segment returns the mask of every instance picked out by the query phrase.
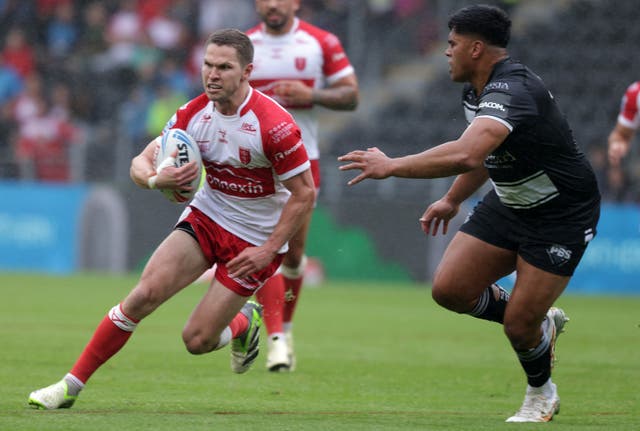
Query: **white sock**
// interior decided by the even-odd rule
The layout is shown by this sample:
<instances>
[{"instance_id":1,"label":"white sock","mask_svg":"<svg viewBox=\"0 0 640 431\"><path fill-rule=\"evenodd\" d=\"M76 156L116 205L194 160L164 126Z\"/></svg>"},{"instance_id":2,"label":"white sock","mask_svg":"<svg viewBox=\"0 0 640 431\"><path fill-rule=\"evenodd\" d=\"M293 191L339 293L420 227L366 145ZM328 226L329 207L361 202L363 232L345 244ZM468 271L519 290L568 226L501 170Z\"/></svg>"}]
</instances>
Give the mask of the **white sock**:
<instances>
[{"instance_id":1,"label":"white sock","mask_svg":"<svg viewBox=\"0 0 640 431\"><path fill-rule=\"evenodd\" d=\"M224 347L230 343L232 337L232 333L230 328L228 325L222 332L220 335L219 341L217 345L215 346L213 350L218 350Z\"/></svg>"},{"instance_id":2,"label":"white sock","mask_svg":"<svg viewBox=\"0 0 640 431\"><path fill-rule=\"evenodd\" d=\"M533 387L529 386L529 390L535 393L540 393L544 395L545 397L549 398L553 396L553 392L552 381L550 377L542 386L538 387Z\"/></svg>"},{"instance_id":3,"label":"white sock","mask_svg":"<svg viewBox=\"0 0 640 431\"><path fill-rule=\"evenodd\" d=\"M68 389L68 395L77 395L84 387L84 383L76 377L70 373L67 373L64 378L65 382L67 383Z\"/></svg>"},{"instance_id":4,"label":"white sock","mask_svg":"<svg viewBox=\"0 0 640 431\"><path fill-rule=\"evenodd\" d=\"M271 340L284 339L284 333L280 332L276 332L276 333L269 334L269 337Z\"/></svg>"}]
</instances>

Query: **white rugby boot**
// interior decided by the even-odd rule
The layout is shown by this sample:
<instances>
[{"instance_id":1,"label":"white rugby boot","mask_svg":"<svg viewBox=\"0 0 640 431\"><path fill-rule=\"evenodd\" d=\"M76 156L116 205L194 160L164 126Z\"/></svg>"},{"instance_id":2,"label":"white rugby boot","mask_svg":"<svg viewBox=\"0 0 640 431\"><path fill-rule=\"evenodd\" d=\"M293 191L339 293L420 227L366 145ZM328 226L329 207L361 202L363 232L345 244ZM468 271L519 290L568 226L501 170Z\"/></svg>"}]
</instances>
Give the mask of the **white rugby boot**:
<instances>
[{"instance_id":1,"label":"white rugby boot","mask_svg":"<svg viewBox=\"0 0 640 431\"><path fill-rule=\"evenodd\" d=\"M551 421L554 415L559 413L560 405L560 400L557 390L557 386L550 380L541 387L535 388L528 385L523 404L519 410L512 416L507 419L506 422L546 422ZM547 325L543 328L546 332L550 341L550 354L551 368L552 370L556 362L555 347L558 335L564 332L564 328L569 319L561 308L551 307L547 313Z\"/></svg>"},{"instance_id":2,"label":"white rugby boot","mask_svg":"<svg viewBox=\"0 0 640 431\"><path fill-rule=\"evenodd\" d=\"M294 349L294 345L293 334L292 330L287 330L289 331L285 331L285 337L287 348L287 352L290 364L289 369L290 371L294 371L296 367L296 357Z\"/></svg>"},{"instance_id":3,"label":"white rugby boot","mask_svg":"<svg viewBox=\"0 0 640 431\"><path fill-rule=\"evenodd\" d=\"M284 336L280 333L269 337L267 344L268 351L267 355L266 368L272 372L285 372L290 371L290 360L289 360L287 344Z\"/></svg>"},{"instance_id":4,"label":"white rugby boot","mask_svg":"<svg viewBox=\"0 0 640 431\"><path fill-rule=\"evenodd\" d=\"M543 387L537 388L528 386L523 403L519 410L512 416L507 419L506 422L548 422L552 420L554 415L558 413L560 408L560 400L558 394L556 385L549 380Z\"/></svg>"},{"instance_id":5,"label":"white rugby boot","mask_svg":"<svg viewBox=\"0 0 640 431\"><path fill-rule=\"evenodd\" d=\"M555 348L557 337L564 332L564 328L566 324L570 319L568 318L563 310L557 307L551 307L547 313L547 318L549 323L546 328L547 333L549 337L551 345L551 369L553 369L556 361Z\"/></svg>"},{"instance_id":6,"label":"white rugby boot","mask_svg":"<svg viewBox=\"0 0 640 431\"><path fill-rule=\"evenodd\" d=\"M69 394L69 385L64 379L47 387L31 392L28 399L28 404L33 407L39 409L45 409L49 410L53 409L70 408L79 396L77 394L73 395Z\"/></svg>"}]
</instances>

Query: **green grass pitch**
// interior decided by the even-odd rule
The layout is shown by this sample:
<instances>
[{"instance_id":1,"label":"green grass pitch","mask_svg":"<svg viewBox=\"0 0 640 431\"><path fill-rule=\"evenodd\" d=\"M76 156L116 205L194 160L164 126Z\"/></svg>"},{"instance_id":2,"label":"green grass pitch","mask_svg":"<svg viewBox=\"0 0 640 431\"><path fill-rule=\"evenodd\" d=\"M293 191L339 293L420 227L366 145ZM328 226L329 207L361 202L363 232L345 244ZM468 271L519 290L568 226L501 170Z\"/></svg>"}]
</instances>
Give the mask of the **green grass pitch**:
<instances>
[{"instance_id":1,"label":"green grass pitch","mask_svg":"<svg viewBox=\"0 0 640 431\"><path fill-rule=\"evenodd\" d=\"M426 286L332 282L303 291L295 328L299 370L290 374L269 374L264 367L264 356L260 356L254 368L244 375L234 375L229 368L229 349L200 356L188 355L179 336L186 319L206 287L199 284L190 286L144 321L121 352L96 372L72 410L40 411L27 407L28 392L56 381L67 372L105 313L127 293L137 278L88 275L65 277L0 274L0 431L48 430L280 430L538 430L545 426L555 430L640 430L640 297L562 296L557 304L565 309L571 319L557 346L558 361L553 377L559 388L562 410L551 424L504 424L504 420L520 406L526 382L500 326L446 311L435 305Z\"/></svg>"}]
</instances>

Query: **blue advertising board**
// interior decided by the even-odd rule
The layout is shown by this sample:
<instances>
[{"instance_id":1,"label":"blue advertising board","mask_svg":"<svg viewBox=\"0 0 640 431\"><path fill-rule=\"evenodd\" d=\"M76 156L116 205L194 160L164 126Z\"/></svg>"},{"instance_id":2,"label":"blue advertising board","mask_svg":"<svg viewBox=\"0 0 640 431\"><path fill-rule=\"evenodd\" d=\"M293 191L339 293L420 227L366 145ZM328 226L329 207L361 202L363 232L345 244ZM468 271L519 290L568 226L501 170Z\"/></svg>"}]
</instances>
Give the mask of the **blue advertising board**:
<instances>
[{"instance_id":1,"label":"blue advertising board","mask_svg":"<svg viewBox=\"0 0 640 431\"><path fill-rule=\"evenodd\" d=\"M568 287L568 292L594 293L601 294L611 293L618 294L640 294L640 206L631 204L603 204L601 216L597 230L597 235L588 247Z\"/></svg>"},{"instance_id":2,"label":"blue advertising board","mask_svg":"<svg viewBox=\"0 0 640 431\"><path fill-rule=\"evenodd\" d=\"M78 263L79 224L82 210L89 188L84 185L73 185L9 181L1 181L0 186L0 270L44 272L62 274L71 273L77 269Z\"/></svg>"},{"instance_id":3,"label":"blue advertising board","mask_svg":"<svg viewBox=\"0 0 640 431\"><path fill-rule=\"evenodd\" d=\"M595 294L636 295L640 294L640 206L631 204L614 204L604 203L602 207L601 216L598 224L596 237L591 241L566 290L567 293ZM514 281L513 274L499 281L500 285L511 288Z\"/></svg>"}]
</instances>

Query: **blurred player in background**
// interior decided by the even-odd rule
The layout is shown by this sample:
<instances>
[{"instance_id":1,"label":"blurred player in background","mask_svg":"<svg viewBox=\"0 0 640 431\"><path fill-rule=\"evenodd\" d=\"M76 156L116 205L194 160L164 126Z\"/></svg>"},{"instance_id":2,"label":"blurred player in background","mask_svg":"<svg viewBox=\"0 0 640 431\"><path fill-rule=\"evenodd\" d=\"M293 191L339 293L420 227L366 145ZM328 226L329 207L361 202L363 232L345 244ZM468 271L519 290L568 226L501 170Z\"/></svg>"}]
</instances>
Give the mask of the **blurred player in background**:
<instances>
[{"instance_id":1,"label":"blurred player in background","mask_svg":"<svg viewBox=\"0 0 640 431\"><path fill-rule=\"evenodd\" d=\"M251 85L274 98L292 114L302 131L302 139L309 155L316 191L320 186L317 110L319 106L335 110L354 110L358 103L358 83L354 70L337 37L296 17L301 0L256 0L256 10L263 22L247 32L255 47L255 67L251 77ZM311 217L309 217L289 242L290 247L277 274L269 280L257 294L257 298L264 308L264 321L268 336L267 344L268 350L266 366L271 371L292 371L295 367L295 356L293 348L292 320L302 286L306 262L305 245Z\"/></svg>"},{"instance_id":2,"label":"blurred player in background","mask_svg":"<svg viewBox=\"0 0 640 431\"><path fill-rule=\"evenodd\" d=\"M627 89L621 100L620 109L616 123L608 138L608 151L609 169L608 176L609 184L617 189L624 187L624 175L622 167L622 159L627 156L630 150L632 141L640 125L640 80L631 84Z\"/></svg>"},{"instance_id":3,"label":"blurred player in background","mask_svg":"<svg viewBox=\"0 0 640 431\"><path fill-rule=\"evenodd\" d=\"M565 118L542 81L528 68L510 59L506 47L510 37L511 20L502 9L484 5L464 7L450 17L447 55L452 81L466 83L463 90L463 106L469 125L459 138L418 154L391 159L376 148L352 152L339 158L344 163L342 170L357 169L361 171L349 184L355 184L367 178L381 179L391 176L413 178L457 177L444 197L429 206L419 221L425 234L436 235L440 227L446 234L449 222L458 212L461 204L490 179L493 187L474 209L448 246L434 275L432 294L437 303L450 310L501 323L527 377L528 384L523 405L507 422L547 422L560 409L558 391L551 378L556 338L568 320L562 310L551 306L564 290L595 232L600 210L600 195L594 173L584 154L577 146ZM517 277L511 295L495 283L514 271Z\"/></svg>"},{"instance_id":4,"label":"blurred player in background","mask_svg":"<svg viewBox=\"0 0 640 431\"><path fill-rule=\"evenodd\" d=\"M228 29L214 32L206 42L202 73L204 93L182 106L168 122L165 129L178 128L185 130L198 142L206 172L207 181L181 216L175 228L154 252L147 264L138 283L125 299L107 313L70 372L59 382L31 393L28 402L38 408L53 409L70 407L92 374L123 347L140 321L171 297L193 282L208 268L216 264L216 272L209 288L190 316L183 330L182 337L188 351L193 354L201 354L220 349L231 342L231 368L236 374L247 371L258 355L261 312L259 304L247 300L278 268L287 249L287 242L308 217L313 207L315 192L308 157L302 143L300 131L290 114L272 100L249 86L249 77L252 70L253 45L245 33ZM180 168L168 167L156 175L154 156L157 144L154 140L131 163L131 178L139 187L190 190L185 186L201 174L193 161Z\"/></svg>"}]
</instances>

